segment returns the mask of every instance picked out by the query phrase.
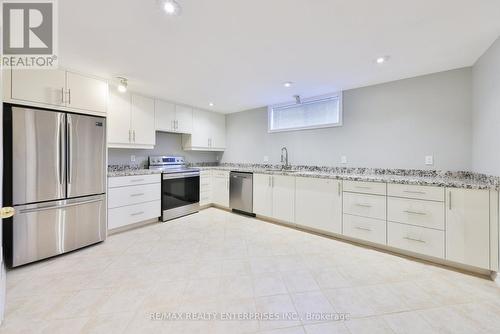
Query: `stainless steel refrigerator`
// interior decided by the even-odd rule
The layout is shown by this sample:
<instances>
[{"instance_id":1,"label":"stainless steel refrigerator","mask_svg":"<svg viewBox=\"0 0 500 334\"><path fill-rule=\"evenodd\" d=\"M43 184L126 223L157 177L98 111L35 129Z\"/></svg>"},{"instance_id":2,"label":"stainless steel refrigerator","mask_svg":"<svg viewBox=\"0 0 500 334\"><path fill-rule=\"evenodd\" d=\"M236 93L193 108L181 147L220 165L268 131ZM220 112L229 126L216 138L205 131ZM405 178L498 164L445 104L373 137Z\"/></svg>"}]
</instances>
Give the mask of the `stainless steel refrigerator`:
<instances>
[{"instance_id":1,"label":"stainless steel refrigerator","mask_svg":"<svg viewBox=\"0 0 500 334\"><path fill-rule=\"evenodd\" d=\"M4 229L4 240L7 245L7 261L14 267L70 251L102 241L106 238L106 118L9 105L4 105L4 192L4 201L9 200L16 210L16 214Z\"/></svg>"}]
</instances>

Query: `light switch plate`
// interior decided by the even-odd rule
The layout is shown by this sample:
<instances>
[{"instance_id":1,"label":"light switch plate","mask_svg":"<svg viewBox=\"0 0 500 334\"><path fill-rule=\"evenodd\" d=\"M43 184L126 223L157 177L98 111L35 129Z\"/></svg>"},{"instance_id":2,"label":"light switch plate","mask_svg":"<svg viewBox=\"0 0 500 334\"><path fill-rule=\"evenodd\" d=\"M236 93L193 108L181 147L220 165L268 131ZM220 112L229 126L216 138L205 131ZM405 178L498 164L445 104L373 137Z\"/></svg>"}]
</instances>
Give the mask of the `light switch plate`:
<instances>
[{"instance_id":1,"label":"light switch plate","mask_svg":"<svg viewBox=\"0 0 500 334\"><path fill-rule=\"evenodd\" d=\"M268 156L264 156L263 158L263 162L268 162L269 161L269 157Z\"/></svg>"},{"instance_id":2,"label":"light switch plate","mask_svg":"<svg viewBox=\"0 0 500 334\"><path fill-rule=\"evenodd\" d=\"M131 155L130 158L131 162L135 162L136 160L136 156L135 155Z\"/></svg>"},{"instance_id":3,"label":"light switch plate","mask_svg":"<svg viewBox=\"0 0 500 334\"><path fill-rule=\"evenodd\" d=\"M345 156L341 156L340 162L343 164L347 164L347 157Z\"/></svg>"},{"instance_id":4,"label":"light switch plate","mask_svg":"<svg viewBox=\"0 0 500 334\"><path fill-rule=\"evenodd\" d=\"M433 165L433 156L431 155L427 155L429 156L425 156L425 164L428 165Z\"/></svg>"}]
</instances>

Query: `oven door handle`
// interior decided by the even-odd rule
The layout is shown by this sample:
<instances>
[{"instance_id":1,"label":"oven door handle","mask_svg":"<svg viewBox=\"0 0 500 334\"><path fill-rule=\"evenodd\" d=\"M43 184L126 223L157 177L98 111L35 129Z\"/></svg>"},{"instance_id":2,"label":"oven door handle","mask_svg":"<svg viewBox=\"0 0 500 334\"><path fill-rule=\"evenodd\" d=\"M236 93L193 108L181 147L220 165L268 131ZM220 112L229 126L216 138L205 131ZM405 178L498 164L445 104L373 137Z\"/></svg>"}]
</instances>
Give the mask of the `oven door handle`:
<instances>
[{"instance_id":1,"label":"oven door handle","mask_svg":"<svg viewBox=\"0 0 500 334\"><path fill-rule=\"evenodd\" d=\"M200 176L200 173L198 172L193 172L189 173L179 173L167 174L163 174L162 180L170 179L176 179L189 177L193 177Z\"/></svg>"}]
</instances>

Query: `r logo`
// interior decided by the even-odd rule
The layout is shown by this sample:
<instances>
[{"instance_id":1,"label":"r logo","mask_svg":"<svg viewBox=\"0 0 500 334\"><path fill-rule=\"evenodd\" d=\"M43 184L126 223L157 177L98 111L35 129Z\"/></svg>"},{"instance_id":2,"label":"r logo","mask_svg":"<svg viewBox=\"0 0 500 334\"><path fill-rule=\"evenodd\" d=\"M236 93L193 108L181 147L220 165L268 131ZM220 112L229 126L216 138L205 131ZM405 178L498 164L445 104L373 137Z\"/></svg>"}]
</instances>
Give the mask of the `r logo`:
<instances>
[{"instance_id":1,"label":"r logo","mask_svg":"<svg viewBox=\"0 0 500 334\"><path fill-rule=\"evenodd\" d=\"M3 37L4 42L3 55L52 55L54 44L53 37L54 30L53 19L53 3L49 2L3 2L3 20L4 24Z\"/></svg>"}]
</instances>

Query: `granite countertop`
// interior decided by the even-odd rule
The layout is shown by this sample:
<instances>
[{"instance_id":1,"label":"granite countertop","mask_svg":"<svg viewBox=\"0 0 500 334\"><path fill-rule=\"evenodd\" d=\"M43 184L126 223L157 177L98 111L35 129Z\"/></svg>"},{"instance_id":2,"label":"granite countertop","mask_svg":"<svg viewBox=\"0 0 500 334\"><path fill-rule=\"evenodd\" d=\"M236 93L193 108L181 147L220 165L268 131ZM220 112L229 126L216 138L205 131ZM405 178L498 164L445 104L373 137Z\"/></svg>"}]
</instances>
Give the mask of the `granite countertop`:
<instances>
[{"instance_id":1,"label":"granite countertop","mask_svg":"<svg viewBox=\"0 0 500 334\"><path fill-rule=\"evenodd\" d=\"M319 167L307 166L292 166L292 170L280 170L280 166L272 165L236 164L225 164L220 166L191 165L191 167L196 167L202 170L212 170L237 171L277 175L288 175L292 176L337 179L359 181L384 182L390 183L446 187L473 189L481 189L500 190L500 178L486 175L468 172L460 172L417 170L381 169L355 168ZM158 174L162 171L139 168L128 168L128 166L110 166L108 169L108 177L139 175Z\"/></svg>"}]
</instances>

